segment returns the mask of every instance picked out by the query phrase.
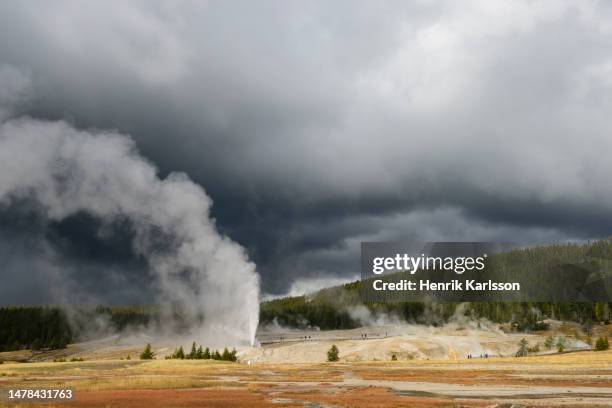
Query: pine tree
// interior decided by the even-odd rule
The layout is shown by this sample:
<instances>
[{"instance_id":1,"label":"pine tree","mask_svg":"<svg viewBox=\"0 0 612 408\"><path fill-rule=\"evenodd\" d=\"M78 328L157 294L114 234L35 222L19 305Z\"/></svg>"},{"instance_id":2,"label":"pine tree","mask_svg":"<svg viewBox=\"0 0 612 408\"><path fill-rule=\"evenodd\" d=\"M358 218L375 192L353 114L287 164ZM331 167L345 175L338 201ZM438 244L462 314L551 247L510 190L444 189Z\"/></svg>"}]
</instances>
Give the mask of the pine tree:
<instances>
[{"instance_id":1,"label":"pine tree","mask_svg":"<svg viewBox=\"0 0 612 408\"><path fill-rule=\"evenodd\" d=\"M605 313L605 308L606 304L602 302L597 302L595 305L594 312L596 321L601 322L602 322L607 319L606 318Z\"/></svg>"},{"instance_id":2,"label":"pine tree","mask_svg":"<svg viewBox=\"0 0 612 408\"><path fill-rule=\"evenodd\" d=\"M217 360L221 360L221 356L222 357L218 350L215 350L213 354L212 355L212 359Z\"/></svg>"},{"instance_id":3,"label":"pine tree","mask_svg":"<svg viewBox=\"0 0 612 408\"><path fill-rule=\"evenodd\" d=\"M211 359L211 355L210 351L208 347L206 347L205 351L204 349L203 358L206 359Z\"/></svg>"},{"instance_id":4,"label":"pine tree","mask_svg":"<svg viewBox=\"0 0 612 408\"><path fill-rule=\"evenodd\" d=\"M230 355L229 351L226 346L226 349L225 347L221 356L221 360L225 361L229 361L230 357Z\"/></svg>"},{"instance_id":5,"label":"pine tree","mask_svg":"<svg viewBox=\"0 0 612 408\"><path fill-rule=\"evenodd\" d=\"M153 359L155 356L155 355L151 348L151 345L147 343L147 344L144 350L140 355L140 359L147 360Z\"/></svg>"},{"instance_id":6,"label":"pine tree","mask_svg":"<svg viewBox=\"0 0 612 408\"><path fill-rule=\"evenodd\" d=\"M332 345L328 352L327 353L327 360L330 362L334 362L339 360L339 351L336 345Z\"/></svg>"},{"instance_id":7,"label":"pine tree","mask_svg":"<svg viewBox=\"0 0 612 408\"><path fill-rule=\"evenodd\" d=\"M549 350L553 348L554 342L554 338L551 336L550 336L545 340L544 344L545 348Z\"/></svg>"},{"instance_id":8,"label":"pine tree","mask_svg":"<svg viewBox=\"0 0 612 408\"><path fill-rule=\"evenodd\" d=\"M197 352L196 347L196 343L194 342L193 341L192 346L190 353L185 357L188 359L195 359L196 357Z\"/></svg>"},{"instance_id":9,"label":"pine tree","mask_svg":"<svg viewBox=\"0 0 612 408\"><path fill-rule=\"evenodd\" d=\"M558 337L556 345L557 349L558 352L560 353L565 351L566 341L564 337L560 336L561 337Z\"/></svg>"},{"instance_id":10,"label":"pine tree","mask_svg":"<svg viewBox=\"0 0 612 408\"><path fill-rule=\"evenodd\" d=\"M517 357L526 357L528 354L528 343L526 339L524 338L522 338L519 343L519 349L516 354Z\"/></svg>"},{"instance_id":11,"label":"pine tree","mask_svg":"<svg viewBox=\"0 0 612 408\"><path fill-rule=\"evenodd\" d=\"M203 354L202 346L200 345L197 350L195 359L203 359L204 357L203 358L204 352Z\"/></svg>"},{"instance_id":12,"label":"pine tree","mask_svg":"<svg viewBox=\"0 0 612 408\"><path fill-rule=\"evenodd\" d=\"M183 359L185 358L185 354L183 349L181 345L179 348L174 351L170 358L173 359Z\"/></svg>"}]
</instances>

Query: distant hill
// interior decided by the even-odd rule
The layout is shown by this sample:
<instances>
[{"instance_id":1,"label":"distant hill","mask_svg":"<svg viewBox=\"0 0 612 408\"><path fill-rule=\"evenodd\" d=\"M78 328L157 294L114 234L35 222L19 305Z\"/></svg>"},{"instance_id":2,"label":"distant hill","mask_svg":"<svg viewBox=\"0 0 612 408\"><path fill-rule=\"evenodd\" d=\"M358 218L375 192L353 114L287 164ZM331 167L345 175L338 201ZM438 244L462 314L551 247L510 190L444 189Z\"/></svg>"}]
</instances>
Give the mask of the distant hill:
<instances>
[{"instance_id":1,"label":"distant hill","mask_svg":"<svg viewBox=\"0 0 612 408\"><path fill-rule=\"evenodd\" d=\"M610 319L611 302L502 302L496 301L461 303L457 302L384 302L364 303L360 295L364 285L371 285L370 281L357 281L343 285L329 288L304 296L280 298L261 303L260 325L278 325L297 328L316 327L324 330L354 328L367 323L399 320L413 323L438 325L446 322L458 312L473 318L484 318L499 323L511 323L520 330L538 329L538 322L545 318L573 321L588 325L596 321L606 321ZM513 268L529 268L533 273L534 279L545 275L538 272L554 263L556 265L574 265L578 262L586 268L600 268L604 265L609 271L612 260L612 240L608 239L584 244L562 244L519 249L491 256L491 261L496 263L499 268L511 273ZM461 310L456 308L462 304Z\"/></svg>"}]
</instances>

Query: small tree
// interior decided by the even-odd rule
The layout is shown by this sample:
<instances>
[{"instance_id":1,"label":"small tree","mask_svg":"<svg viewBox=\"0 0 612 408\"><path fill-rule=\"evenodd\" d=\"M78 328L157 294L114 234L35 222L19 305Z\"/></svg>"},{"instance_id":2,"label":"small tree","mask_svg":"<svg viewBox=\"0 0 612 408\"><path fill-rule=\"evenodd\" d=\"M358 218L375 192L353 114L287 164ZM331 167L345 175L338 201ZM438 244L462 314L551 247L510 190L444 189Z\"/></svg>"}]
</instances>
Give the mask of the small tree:
<instances>
[{"instance_id":1,"label":"small tree","mask_svg":"<svg viewBox=\"0 0 612 408\"><path fill-rule=\"evenodd\" d=\"M202 348L202 346L199 346L196 352L196 359L203 359L203 355L204 355Z\"/></svg>"},{"instance_id":2,"label":"small tree","mask_svg":"<svg viewBox=\"0 0 612 408\"><path fill-rule=\"evenodd\" d=\"M601 351L608 350L609 348L609 342L607 337L599 337L596 342L595 345L595 350L597 351Z\"/></svg>"},{"instance_id":3,"label":"small tree","mask_svg":"<svg viewBox=\"0 0 612 408\"><path fill-rule=\"evenodd\" d=\"M225 347L221 356L221 360L228 361L230 360L230 355L229 351L226 346L226 349Z\"/></svg>"},{"instance_id":4,"label":"small tree","mask_svg":"<svg viewBox=\"0 0 612 408\"><path fill-rule=\"evenodd\" d=\"M328 350L327 355L327 361L332 362L334 362L339 360L339 351L336 345L332 345L330 349Z\"/></svg>"},{"instance_id":5,"label":"small tree","mask_svg":"<svg viewBox=\"0 0 612 408\"><path fill-rule=\"evenodd\" d=\"M517 357L524 357L528 355L528 341L524 338L522 338L519 342L519 349L516 354Z\"/></svg>"},{"instance_id":6,"label":"small tree","mask_svg":"<svg viewBox=\"0 0 612 408\"><path fill-rule=\"evenodd\" d=\"M597 302L595 305L595 311L594 309L596 320L599 322L607 322L609 319L609 315L610 313L609 308L607 303L603 302Z\"/></svg>"},{"instance_id":7,"label":"small tree","mask_svg":"<svg viewBox=\"0 0 612 408\"><path fill-rule=\"evenodd\" d=\"M210 351L208 347L206 347L205 351L204 349L203 358L206 359L211 359L211 355Z\"/></svg>"},{"instance_id":8,"label":"small tree","mask_svg":"<svg viewBox=\"0 0 612 408\"><path fill-rule=\"evenodd\" d=\"M185 354L183 349L181 345L174 353L173 356L174 359L183 359L185 358Z\"/></svg>"},{"instance_id":9,"label":"small tree","mask_svg":"<svg viewBox=\"0 0 612 408\"><path fill-rule=\"evenodd\" d=\"M566 341L564 337L560 336L561 337L558 337L556 345L557 349L558 352L560 353L564 351L565 351Z\"/></svg>"},{"instance_id":10,"label":"small tree","mask_svg":"<svg viewBox=\"0 0 612 408\"><path fill-rule=\"evenodd\" d=\"M195 359L196 357L197 351L196 347L196 343L194 342L193 341L192 346L190 353L185 357L188 359Z\"/></svg>"},{"instance_id":11,"label":"small tree","mask_svg":"<svg viewBox=\"0 0 612 408\"><path fill-rule=\"evenodd\" d=\"M554 342L554 338L551 336L550 336L545 340L544 344L545 348L549 350L553 348Z\"/></svg>"},{"instance_id":12,"label":"small tree","mask_svg":"<svg viewBox=\"0 0 612 408\"><path fill-rule=\"evenodd\" d=\"M213 354L212 355L212 359L217 360L221 360L221 356L222 357L218 350L215 350Z\"/></svg>"},{"instance_id":13,"label":"small tree","mask_svg":"<svg viewBox=\"0 0 612 408\"><path fill-rule=\"evenodd\" d=\"M151 345L147 343L147 344L144 350L140 355L140 359L146 360L150 360L154 358L155 355L151 348Z\"/></svg>"},{"instance_id":14,"label":"small tree","mask_svg":"<svg viewBox=\"0 0 612 408\"><path fill-rule=\"evenodd\" d=\"M237 352L235 348L233 348L231 352L229 354L229 360L235 362L237 361Z\"/></svg>"}]
</instances>

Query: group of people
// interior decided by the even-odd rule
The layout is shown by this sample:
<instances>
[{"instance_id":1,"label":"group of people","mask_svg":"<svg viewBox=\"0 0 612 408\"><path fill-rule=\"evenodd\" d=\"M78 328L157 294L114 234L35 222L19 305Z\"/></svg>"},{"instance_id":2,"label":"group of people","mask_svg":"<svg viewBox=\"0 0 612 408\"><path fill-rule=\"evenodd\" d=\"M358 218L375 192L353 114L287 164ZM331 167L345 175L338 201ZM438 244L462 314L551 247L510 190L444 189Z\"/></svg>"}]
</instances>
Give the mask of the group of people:
<instances>
[{"instance_id":1,"label":"group of people","mask_svg":"<svg viewBox=\"0 0 612 408\"><path fill-rule=\"evenodd\" d=\"M362 339L367 339L368 334L366 333L362 333L361 336ZM377 337L381 337L380 333L371 334L374 336ZM385 332L385 338L388 337L388 332Z\"/></svg>"},{"instance_id":2,"label":"group of people","mask_svg":"<svg viewBox=\"0 0 612 408\"><path fill-rule=\"evenodd\" d=\"M309 336L304 335L306 336L302 336L301 335L300 340L311 340L311 336L307 335ZM287 339L283 336L282 335L279 339L281 343L282 342Z\"/></svg>"},{"instance_id":3,"label":"group of people","mask_svg":"<svg viewBox=\"0 0 612 408\"><path fill-rule=\"evenodd\" d=\"M484 359L488 358L488 354L486 353L482 354L480 354L480 358L486 358ZM468 354L467 357L469 359L475 358L471 355L473 354Z\"/></svg>"}]
</instances>

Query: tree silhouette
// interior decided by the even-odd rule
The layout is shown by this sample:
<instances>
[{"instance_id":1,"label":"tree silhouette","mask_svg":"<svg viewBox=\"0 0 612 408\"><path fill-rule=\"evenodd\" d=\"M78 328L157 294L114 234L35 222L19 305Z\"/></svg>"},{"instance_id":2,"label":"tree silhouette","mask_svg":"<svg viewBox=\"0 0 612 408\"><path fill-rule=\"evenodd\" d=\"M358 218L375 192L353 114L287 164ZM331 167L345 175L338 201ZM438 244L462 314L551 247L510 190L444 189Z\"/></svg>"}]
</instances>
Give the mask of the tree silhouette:
<instances>
[{"instance_id":1,"label":"tree silhouette","mask_svg":"<svg viewBox=\"0 0 612 408\"><path fill-rule=\"evenodd\" d=\"M192 346L190 353L185 357L188 359L195 359L196 357L197 351L196 347L196 343L194 342L193 341Z\"/></svg>"},{"instance_id":2,"label":"tree silhouette","mask_svg":"<svg viewBox=\"0 0 612 408\"><path fill-rule=\"evenodd\" d=\"M528 354L528 343L526 339L524 338L522 338L519 342L519 349L516 354L517 357L526 357Z\"/></svg>"},{"instance_id":3,"label":"tree silhouette","mask_svg":"<svg viewBox=\"0 0 612 408\"><path fill-rule=\"evenodd\" d=\"M146 360L150 360L154 358L155 356L154 352L152 351L151 346L148 342L144 350L140 355L140 359Z\"/></svg>"},{"instance_id":4,"label":"tree silhouette","mask_svg":"<svg viewBox=\"0 0 612 408\"><path fill-rule=\"evenodd\" d=\"M332 362L334 362L339 360L339 351L336 345L332 345L328 352L327 353L327 361Z\"/></svg>"}]
</instances>

